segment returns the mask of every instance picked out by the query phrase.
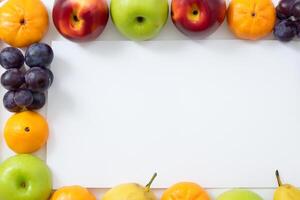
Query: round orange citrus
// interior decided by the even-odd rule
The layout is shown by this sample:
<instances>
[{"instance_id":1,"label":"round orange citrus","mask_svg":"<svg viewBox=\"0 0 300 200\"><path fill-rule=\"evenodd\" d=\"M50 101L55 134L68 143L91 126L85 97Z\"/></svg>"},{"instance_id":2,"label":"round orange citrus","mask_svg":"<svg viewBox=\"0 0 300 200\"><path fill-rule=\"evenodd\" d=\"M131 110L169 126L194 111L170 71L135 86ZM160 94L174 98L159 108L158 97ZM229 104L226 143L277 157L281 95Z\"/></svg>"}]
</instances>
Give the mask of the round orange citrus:
<instances>
[{"instance_id":1,"label":"round orange citrus","mask_svg":"<svg viewBox=\"0 0 300 200\"><path fill-rule=\"evenodd\" d=\"M7 144L14 152L19 153L31 153L36 151L42 147L46 143L48 136L49 131L47 122L44 117L39 114L35 112L29 111L19 113L15 114L8 119L4 128L4 136Z\"/></svg>"},{"instance_id":2,"label":"round orange citrus","mask_svg":"<svg viewBox=\"0 0 300 200\"><path fill-rule=\"evenodd\" d=\"M24 47L28 46L33 43L39 42L44 36L48 30L49 19L47 10L42 1L40 0L7 0L0 8L0 36L2 40L12 46L17 47Z\"/></svg>"},{"instance_id":3,"label":"round orange citrus","mask_svg":"<svg viewBox=\"0 0 300 200\"><path fill-rule=\"evenodd\" d=\"M269 34L273 30L276 20L276 11L274 6L271 0L232 0L229 5L227 16L227 21L231 31L239 38L249 40L257 40Z\"/></svg>"},{"instance_id":4,"label":"round orange citrus","mask_svg":"<svg viewBox=\"0 0 300 200\"><path fill-rule=\"evenodd\" d=\"M64 187L56 191L52 196L50 200L96 200L96 199L87 189L80 186L66 186L68 187Z\"/></svg>"},{"instance_id":5,"label":"round orange citrus","mask_svg":"<svg viewBox=\"0 0 300 200\"><path fill-rule=\"evenodd\" d=\"M202 187L197 184L190 182L181 182L174 185L169 188L164 192L161 200L210 200L210 198L208 194Z\"/></svg>"}]
</instances>

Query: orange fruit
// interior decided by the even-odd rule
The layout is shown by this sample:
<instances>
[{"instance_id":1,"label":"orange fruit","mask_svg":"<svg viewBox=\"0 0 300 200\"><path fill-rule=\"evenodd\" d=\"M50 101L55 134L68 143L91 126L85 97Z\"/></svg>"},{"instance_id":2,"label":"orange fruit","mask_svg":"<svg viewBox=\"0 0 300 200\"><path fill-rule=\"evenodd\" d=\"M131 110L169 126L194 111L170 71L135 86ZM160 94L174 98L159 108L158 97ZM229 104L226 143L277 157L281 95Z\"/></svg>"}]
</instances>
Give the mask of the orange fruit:
<instances>
[{"instance_id":1,"label":"orange fruit","mask_svg":"<svg viewBox=\"0 0 300 200\"><path fill-rule=\"evenodd\" d=\"M197 184L190 182L181 182L174 185L169 188L163 193L162 198L161 200L210 200L210 198L208 194L202 187Z\"/></svg>"},{"instance_id":2,"label":"orange fruit","mask_svg":"<svg viewBox=\"0 0 300 200\"><path fill-rule=\"evenodd\" d=\"M68 187L64 187L56 191L52 196L50 200L96 200L96 199L87 189L80 186L66 186Z\"/></svg>"},{"instance_id":3,"label":"orange fruit","mask_svg":"<svg viewBox=\"0 0 300 200\"><path fill-rule=\"evenodd\" d=\"M39 114L35 112L29 111L19 113L15 114L9 118L5 125L4 130L4 136L7 144L14 152L19 153L31 153L36 151L42 147L46 143L48 136L48 126L47 122L44 117Z\"/></svg>"},{"instance_id":4,"label":"orange fruit","mask_svg":"<svg viewBox=\"0 0 300 200\"><path fill-rule=\"evenodd\" d=\"M33 43L39 42L43 38L46 33L48 29L49 19L47 10L43 3L39 0L9 0L0 7L0 38L5 42L15 47L24 47L28 46Z\"/></svg>"},{"instance_id":5,"label":"orange fruit","mask_svg":"<svg viewBox=\"0 0 300 200\"><path fill-rule=\"evenodd\" d=\"M229 5L227 16L227 21L231 31L239 38L249 40L257 40L266 36L273 30L276 20L276 11L274 6L271 0L232 0Z\"/></svg>"}]
</instances>

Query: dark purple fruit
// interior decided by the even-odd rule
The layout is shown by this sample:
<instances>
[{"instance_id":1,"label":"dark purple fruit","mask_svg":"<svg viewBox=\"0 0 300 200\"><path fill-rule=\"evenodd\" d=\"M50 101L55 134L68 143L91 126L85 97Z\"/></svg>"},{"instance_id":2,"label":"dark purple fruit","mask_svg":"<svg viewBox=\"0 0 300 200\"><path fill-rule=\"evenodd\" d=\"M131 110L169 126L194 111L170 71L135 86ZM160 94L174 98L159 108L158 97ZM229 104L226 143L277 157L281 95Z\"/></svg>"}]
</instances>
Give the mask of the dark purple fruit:
<instances>
[{"instance_id":1,"label":"dark purple fruit","mask_svg":"<svg viewBox=\"0 0 300 200\"><path fill-rule=\"evenodd\" d=\"M51 70L46 68L45 69L49 75L50 81L50 86L51 86L54 80L54 76Z\"/></svg>"},{"instance_id":2,"label":"dark purple fruit","mask_svg":"<svg viewBox=\"0 0 300 200\"><path fill-rule=\"evenodd\" d=\"M277 17L280 19L288 19L291 15L292 17L291 9L293 6L295 2L295 0L281 0L276 8Z\"/></svg>"},{"instance_id":3,"label":"dark purple fruit","mask_svg":"<svg viewBox=\"0 0 300 200\"><path fill-rule=\"evenodd\" d=\"M36 110L40 109L45 105L46 101L46 97L44 93L42 92L34 92L32 93L33 95L33 102L28 106L27 107L28 110Z\"/></svg>"},{"instance_id":4,"label":"dark purple fruit","mask_svg":"<svg viewBox=\"0 0 300 200\"><path fill-rule=\"evenodd\" d=\"M37 67L33 67L28 70L25 75L25 81L29 90L43 92L47 90L50 87L51 83L51 76L48 71L48 70L43 68Z\"/></svg>"},{"instance_id":5,"label":"dark purple fruit","mask_svg":"<svg viewBox=\"0 0 300 200\"><path fill-rule=\"evenodd\" d=\"M14 100L15 92L13 91L7 91L3 98L3 102L4 106L8 111L13 112L19 112L23 109L17 105Z\"/></svg>"},{"instance_id":6,"label":"dark purple fruit","mask_svg":"<svg viewBox=\"0 0 300 200\"><path fill-rule=\"evenodd\" d=\"M8 69L7 71L2 74L1 79L1 83L5 89L6 88L8 90L15 90L19 88L25 81L23 73L20 70L16 69Z\"/></svg>"},{"instance_id":7,"label":"dark purple fruit","mask_svg":"<svg viewBox=\"0 0 300 200\"><path fill-rule=\"evenodd\" d=\"M294 22L297 32L297 37L300 38L300 20Z\"/></svg>"},{"instance_id":8,"label":"dark purple fruit","mask_svg":"<svg viewBox=\"0 0 300 200\"><path fill-rule=\"evenodd\" d=\"M290 41L296 36L297 32L295 23L289 20L282 20L282 21L276 24L274 30L274 35L277 39L281 41L286 42Z\"/></svg>"},{"instance_id":9,"label":"dark purple fruit","mask_svg":"<svg viewBox=\"0 0 300 200\"><path fill-rule=\"evenodd\" d=\"M16 68L18 69L22 67L24 63L24 57L22 53L19 49L12 47L5 47L0 53L0 62L1 66L5 68L6 69Z\"/></svg>"},{"instance_id":10,"label":"dark purple fruit","mask_svg":"<svg viewBox=\"0 0 300 200\"><path fill-rule=\"evenodd\" d=\"M300 2L298 2L294 4L291 10L291 15L296 19L300 19Z\"/></svg>"},{"instance_id":11,"label":"dark purple fruit","mask_svg":"<svg viewBox=\"0 0 300 200\"><path fill-rule=\"evenodd\" d=\"M16 91L14 96L14 100L16 104L17 105L21 107L25 107L31 105L33 101L33 96L31 91L27 89L20 89Z\"/></svg>"},{"instance_id":12,"label":"dark purple fruit","mask_svg":"<svg viewBox=\"0 0 300 200\"><path fill-rule=\"evenodd\" d=\"M25 63L30 67L46 67L50 65L54 57L52 48L48 45L44 43L36 43L29 46L30 47L26 50L25 57Z\"/></svg>"}]
</instances>

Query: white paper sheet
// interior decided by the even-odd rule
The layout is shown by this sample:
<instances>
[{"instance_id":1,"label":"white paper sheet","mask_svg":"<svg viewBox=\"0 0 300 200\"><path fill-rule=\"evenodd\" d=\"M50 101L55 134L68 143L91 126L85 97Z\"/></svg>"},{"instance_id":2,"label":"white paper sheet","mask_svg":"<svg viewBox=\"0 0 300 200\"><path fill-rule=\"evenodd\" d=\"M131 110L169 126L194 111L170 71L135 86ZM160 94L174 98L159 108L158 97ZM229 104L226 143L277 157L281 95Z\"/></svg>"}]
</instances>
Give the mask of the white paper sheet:
<instances>
[{"instance_id":1,"label":"white paper sheet","mask_svg":"<svg viewBox=\"0 0 300 200\"><path fill-rule=\"evenodd\" d=\"M138 43L126 41L122 42L95 42L90 44L80 45L68 42L52 42L56 56L52 68L55 75L54 84L49 92L48 115L51 132L47 152L47 161L54 174L54 184L56 188L65 185L79 184L89 187L110 187L122 182L136 182L145 183L155 171L159 175L153 187L166 187L178 181L195 181L206 187L276 187L274 170L278 168L289 182L300 185L300 161L299 157L300 147L300 43L283 44L277 41L265 41L254 43L230 40L214 41L155 41Z\"/></svg>"}]
</instances>

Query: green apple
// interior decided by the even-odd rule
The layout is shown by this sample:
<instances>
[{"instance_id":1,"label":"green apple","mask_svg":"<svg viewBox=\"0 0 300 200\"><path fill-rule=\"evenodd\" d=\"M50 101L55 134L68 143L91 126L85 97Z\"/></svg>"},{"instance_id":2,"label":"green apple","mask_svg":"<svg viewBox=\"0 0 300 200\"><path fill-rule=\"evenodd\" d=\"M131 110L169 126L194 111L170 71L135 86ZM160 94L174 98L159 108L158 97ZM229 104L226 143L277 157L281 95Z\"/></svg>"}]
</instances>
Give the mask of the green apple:
<instances>
[{"instance_id":1,"label":"green apple","mask_svg":"<svg viewBox=\"0 0 300 200\"><path fill-rule=\"evenodd\" d=\"M36 157L29 155L22 154L12 157L3 162L0 166L0 199L3 200L47 200L51 194L52 188L52 182L51 173L48 167L43 161Z\"/></svg>"},{"instance_id":2,"label":"green apple","mask_svg":"<svg viewBox=\"0 0 300 200\"><path fill-rule=\"evenodd\" d=\"M135 40L147 40L151 39L157 35L165 25L168 18L168 14L169 10L168 0L111 0L110 8L111 12L112 20L118 30L125 36L130 39Z\"/></svg>"},{"instance_id":3,"label":"green apple","mask_svg":"<svg viewBox=\"0 0 300 200\"><path fill-rule=\"evenodd\" d=\"M229 191L228 191L220 195L217 199L218 200L263 200L259 195L251 191L242 189L234 189Z\"/></svg>"}]
</instances>

